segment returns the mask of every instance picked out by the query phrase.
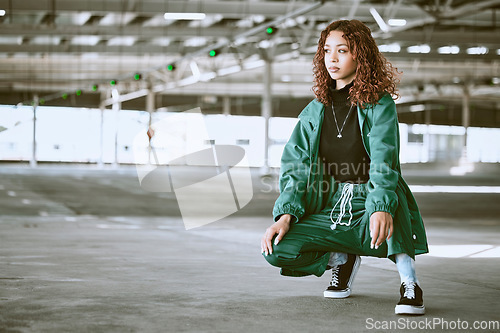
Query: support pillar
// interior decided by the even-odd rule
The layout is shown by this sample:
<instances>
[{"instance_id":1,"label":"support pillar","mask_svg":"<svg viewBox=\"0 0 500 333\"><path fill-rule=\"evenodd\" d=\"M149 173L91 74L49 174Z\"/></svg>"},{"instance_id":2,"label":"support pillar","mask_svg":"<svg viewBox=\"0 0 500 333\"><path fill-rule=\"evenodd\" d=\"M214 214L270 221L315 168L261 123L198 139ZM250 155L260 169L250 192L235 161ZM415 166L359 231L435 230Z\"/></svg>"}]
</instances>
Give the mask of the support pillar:
<instances>
[{"instance_id":1,"label":"support pillar","mask_svg":"<svg viewBox=\"0 0 500 333\"><path fill-rule=\"evenodd\" d=\"M469 162L467 154L467 140L468 128L470 124L470 90L468 86L464 86L463 90L462 105L462 125L464 128L464 132L462 149L462 153L457 166L450 169L450 174L455 175L464 175L473 171L474 171L474 163Z\"/></svg>"},{"instance_id":2,"label":"support pillar","mask_svg":"<svg viewBox=\"0 0 500 333\"><path fill-rule=\"evenodd\" d=\"M462 154L461 158L464 163L468 161L467 154L467 136L468 128L470 125L470 91L468 87L464 86L463 90L462 105L462 125L464 128L463 144L462 149Z\"/></svg>"},{"instance_id":3,"label":"support pillar","mask_svg":"<svg viewBox=\"0 0 500 333\"><path fill-rule=\"evenodd\" d=\"M113 100L112 109L115 116L115 125L114 146L114 157L113 166L116 167L118 166L118 131L119 119L119 115L121 108L121 103L119 100L120 95L117 89L115 88L112 92L112 96Z\"/></svg>"},{"instance_id":4,"label":"support pillar","mask_svg":"<svg viewBox=\"0 0 500 333\"><path fill-rule=\"evenodd\" d=\"M424 153L426 154L420 160L425 163L425 162L429 162L431 158L431 137L430 133L431 115L431 109L427 107L424 111L424 118L426 131L423 137Z\"/></svg>"},{"instance_id":5,"label":"support pillar","mask_svg":"<svg viewBox=\"0 0 500 333\"><path fill-rule=\"evenodd\" d=\"M108 93L102 91L101 95L100 112L101 118L100 127L100 131L99 146L100 152L99 156L98 163L97 162L99 168L103 168L104 166L104 113L106 108L104 103L102 102L108 98L109 98Z\"/></svg>"},{"instance_id":6,"label":"support pillar","mask_svg":"<svg viewBox=\"0 0 500 333\"><path fill-rule=\"evenodd\" d=\"M230 96L224 96L223 99L223 114L226 115L226 116L231 114L231 100Z\"/></svg>"},{"instance_id":7,"label":"support pillar","mask_svg":"<svg viewBox=\"0 0 500 333\"><path fill-rule=\"evenodd\" d=\"M36 125L37 119L36 114L37 108L39 104L39 99L38 95L34 95L33 106L33 133L32 140L33 138L32 145L32 155L30 161L30 166L34 168L35 167L37 166L37 151L36 130Z\"/></svg>"},{"instance_id":8,"label":"support pillar","mask_svg":"<svg viewBox=\"0 0 500 333\"><path fill-rule=\"evenodd\" d=\"M269 174L269 147L270 143L269 136L269 120L272 115L272 61L269 59L265 59L264 76L263 89L261 109L261 114L265 121L264 130L264 135L265 139L264 146L264 163L262 171L262 174Z\"/></svg>"}]
</instances>

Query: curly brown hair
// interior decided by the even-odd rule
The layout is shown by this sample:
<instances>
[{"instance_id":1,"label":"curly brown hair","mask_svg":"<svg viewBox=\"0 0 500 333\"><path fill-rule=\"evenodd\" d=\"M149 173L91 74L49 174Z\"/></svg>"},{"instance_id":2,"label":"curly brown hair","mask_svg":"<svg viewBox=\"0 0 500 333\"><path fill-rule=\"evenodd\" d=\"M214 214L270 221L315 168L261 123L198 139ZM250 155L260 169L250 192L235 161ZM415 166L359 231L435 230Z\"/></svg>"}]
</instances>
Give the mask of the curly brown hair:
<instances>
[{"instance_id":1,"label":"curly brown hair","mask_svg":"<svg viewBox=\"0 0 500 333\"><path fill-rule=\"evenodd\" d=\"M324 60L325 54L324 47L326 38L333 31L339 31L343 32L343 37L347 42L349 49L357 63L356 74L349 92L352 105L359 103L363 109L368 104L376 104L382 94L386 92L390 94L394 97L399 97L396 86L399 82L398 75L401 74L381 53L378 48L369 28L364 24L357 20L339 20L331 23L321 33L317 50L313 60L314 85L312 89L317 99L323 104L328 105L332 103L332 90L335 86L335 82L330 76L326 68Z\"/></svg>"}]
</instances>

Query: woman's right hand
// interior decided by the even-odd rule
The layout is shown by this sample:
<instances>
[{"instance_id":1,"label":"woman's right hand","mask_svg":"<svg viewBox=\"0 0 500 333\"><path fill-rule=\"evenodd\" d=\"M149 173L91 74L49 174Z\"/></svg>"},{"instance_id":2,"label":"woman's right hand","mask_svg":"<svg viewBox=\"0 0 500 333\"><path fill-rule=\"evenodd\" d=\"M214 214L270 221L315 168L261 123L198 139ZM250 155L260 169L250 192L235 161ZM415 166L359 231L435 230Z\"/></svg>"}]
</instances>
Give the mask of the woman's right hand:
<instances>
[{"instance_id":1,"label":"woman's right hand","mask_svg":"<svg viewBox=\"0 0 500 333\"><path fill-rule=\"evenodd\" d=\"M278 234L275 239L274 244L277 245L288 231L289 231L292 218L291 214L283 214L276 222L267 229L261 240L261 252L267 256L268 254L272 254L273 249L272 248L272 240L274 235Z\"/></svg>"}]
</instances>

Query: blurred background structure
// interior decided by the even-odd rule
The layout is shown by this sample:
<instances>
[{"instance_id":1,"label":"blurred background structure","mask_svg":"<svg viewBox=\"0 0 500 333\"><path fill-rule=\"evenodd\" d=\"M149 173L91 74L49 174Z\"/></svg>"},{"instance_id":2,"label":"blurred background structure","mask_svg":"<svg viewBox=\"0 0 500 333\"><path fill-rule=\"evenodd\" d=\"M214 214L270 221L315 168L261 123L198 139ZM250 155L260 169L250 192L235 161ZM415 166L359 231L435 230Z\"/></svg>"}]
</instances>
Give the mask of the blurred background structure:
<instances>
[{"instance_id":1,"label":"blurred background structure","mask_svg":"<svg viewBox=\"0 0 500 333\"><path fill-rule=\"evenodd\" d=\"M382 52L403 73L400 88L402 97L397 101L402 135L402 162L447 162L462 159L473 162L499 162L500 158L499 146L486 143L500 140L500 80L497 12L500 1L425 0L323 1L265 1L239 0L174 1L141 0L73 1L18 1L0 0L0 160L21 161L53 161L120 164L146 161L134 161L131 140L139 131L146 131L151 122L168 114L199 107L215 125L210 143L236 144L245 148L252 166L278 166L281 150L301 109L312 99L312 59L320 32L331 20L358 18L371 28Z\"/></svg>"},{"instance_id":2,"label":"blurred background structure","mask_svg":"<svg viewBox=\"0 0 500 333\"><path fill-rule=\"evenodd\" d=\"M421 208L431 252L416 259L427 310L426 318L402 318L408 326L398 326L399 331L500 331L498 277L500 273L500 38L500 0L137 0L0 0L0 332L332 332L384 332L384 321L401 319L392 315L399 296L399 276L391 261L364 257L351 297L340 302L322 299L328 276L285 279L260 256L260 236L272 222L271 211L277 195L277 176L281 153L302 109L312 100L312 61L320 31L335 19L359 19L370 27L382 52L402 73L397 109L400 122L402 170ZM167 163L180 184L204 184L213 170L202 165L188 167L181 157L196 151L205 152L218 145L236 145L251 168L231 168L230 188L205 185L197 196L174 193L174 184L150 182L150 187L165 187L165 192L148 190L138 182L138 169ZM182 212L187 207L202 214L226 205L220 199L223 193L237 204L233 214L205 226L186 230ZM242 190L244 171L250 171L252 191ZM184 111L201 110L200 117ZM424 319L442 325L426 326ZM468 325L457 326L457 319Z\"/></svg>"}]
</instances>

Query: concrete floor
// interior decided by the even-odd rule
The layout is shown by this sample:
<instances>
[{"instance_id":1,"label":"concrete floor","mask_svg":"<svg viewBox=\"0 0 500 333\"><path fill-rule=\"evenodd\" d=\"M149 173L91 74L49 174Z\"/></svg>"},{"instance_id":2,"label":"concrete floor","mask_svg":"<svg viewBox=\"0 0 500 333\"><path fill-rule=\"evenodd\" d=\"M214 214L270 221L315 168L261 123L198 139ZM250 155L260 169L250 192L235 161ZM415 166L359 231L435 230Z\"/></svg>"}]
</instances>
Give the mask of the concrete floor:
<instances>
[{"instance_id":1,"label":"concrete floor","mask_svg":"<svg viewBox=\"0 0 500 333\"><path fill-rule=\"evenodd\" d=\"M417 268L428 313L424 317L394 316L394 307L399 298L399 277L393 263L386 259L364 258L350 298L342 300L323 299L322 294L330 277L285 278L279 275L279 270L267 264L260 254L260 237L271 221L270 214L277 192L267 190L270 179L262 180L253 169L254 194L252 201L238 212L217 222L186 231L173 193L150 193L140 189L134 167L99 169L92 166L43 165L33 170L25 165L5 164L0 167L0 332L331 332L464 331L473 332L500 331L500 288L497 280L500 275L500 194L442 193L414 193L425 220L432 253L417 257ZM410 184L471 186L476 185L500 186L499 165L477 166L475 172L463 177L451 177L445 168L404 166L403 173ZM473 324L483 325L485 329L473 330Z\"/></svg>"}]
</instances>

